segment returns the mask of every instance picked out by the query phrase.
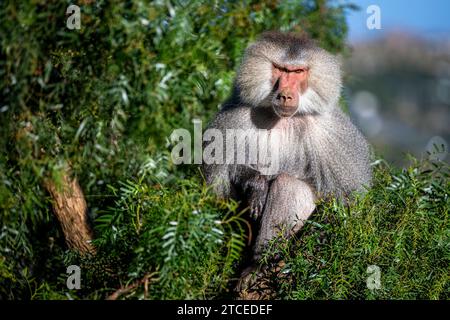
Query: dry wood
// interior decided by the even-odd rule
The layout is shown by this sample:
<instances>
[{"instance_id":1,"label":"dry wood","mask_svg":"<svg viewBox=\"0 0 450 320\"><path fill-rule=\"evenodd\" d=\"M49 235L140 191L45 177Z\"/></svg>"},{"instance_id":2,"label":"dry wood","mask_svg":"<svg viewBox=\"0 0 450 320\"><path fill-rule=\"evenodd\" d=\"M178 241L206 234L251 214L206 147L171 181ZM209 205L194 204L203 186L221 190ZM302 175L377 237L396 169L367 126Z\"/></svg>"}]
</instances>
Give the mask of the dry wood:
<instances>
[{"instance_id":1,"label":"dry wood","mask_svg":"<svg viewBox=\"0 0 450 320\"><path fill-rule=\"evenodd\" d=\"M78 251L83 254L90 253L95 253L95 249L91 243L93 237L93 233L88 221L87 210L87 206L83 192L76 178L72 178L67 172L62 175L61 183L57 185L54 181L49 179L45 180L44 184L53 199L53 209L57 218L59 221L67 243L69 247Z\"/></svg>"},{"instance_id":2,"label":"dry wood","mask_svg":"<svg viewBox=\"0 0 450 320\"><path fill-rule=\"evenodd\" d=\"M148 295L148 288L149 282L153 281L157 281L159 279L152 278L157 275L157 272L153 272L151 273L147 273L143 278L136 281L132 283L127 286L122 287L118 289L106 298L106 300L116 300L121 296L128 293L137 288L141 285L144 284L144 299L146 299Z\"/></svg>"}]
</instances>

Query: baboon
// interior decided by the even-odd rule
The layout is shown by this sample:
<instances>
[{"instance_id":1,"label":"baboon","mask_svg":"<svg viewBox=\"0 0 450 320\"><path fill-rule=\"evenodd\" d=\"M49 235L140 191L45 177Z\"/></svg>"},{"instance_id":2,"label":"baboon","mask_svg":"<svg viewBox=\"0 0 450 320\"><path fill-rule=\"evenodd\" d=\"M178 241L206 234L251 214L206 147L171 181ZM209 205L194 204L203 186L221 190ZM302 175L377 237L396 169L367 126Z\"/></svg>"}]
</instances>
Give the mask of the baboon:
<instances>
[{"instance_id":1,"label":"baboon","mask_svg":"<svg viewBox=\"0 0 450 320\"><path fill-rule=\"evenodd\" d=\"M288 236L298 231L314 210L316 199L326 197L344 198L355 190L362 191L371 181L370 156L369 146L364 137L340 108L339 101L342 82L339 58L321 48L311 39L290 33L266 32L247 48L235 80L232 94L207 128L222 131L224 138L229 130L243 130L248 133L266 130L268 136L276 140L267 144L269 153L275 149L278 165L274 172L262 170L268 159L258 158L257 164L228 162L204 164L202 169L207 182L219 197L236 199L245 203L250 209L250 215L260 226L253 249L253 259L258 261L267 243L282 231ZM225 139L224 148L234 143Z\"/></svg>"}]
</instances>

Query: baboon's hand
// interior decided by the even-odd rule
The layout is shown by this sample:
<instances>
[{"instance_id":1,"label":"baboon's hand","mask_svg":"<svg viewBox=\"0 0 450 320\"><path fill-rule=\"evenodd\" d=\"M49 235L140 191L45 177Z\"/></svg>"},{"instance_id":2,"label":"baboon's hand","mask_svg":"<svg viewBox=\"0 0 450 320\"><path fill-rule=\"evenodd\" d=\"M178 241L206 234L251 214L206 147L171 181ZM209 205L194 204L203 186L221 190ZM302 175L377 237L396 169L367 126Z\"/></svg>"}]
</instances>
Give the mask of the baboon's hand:
<instances>
[{"instance_id":1,"label":"baboon's hand","mask_svg":"<svg viewBox=\"0 0 450 320\"><path fill-rule=\"evenodd\" d=\"M248 201L248 205L250 209L250 214L251 218L255 220L259 218L263 211L266 200L269 185L268 180L264 177L260 175L256 175L245 182L245 188L247 196Z\"/></svg>"}]
</instances>

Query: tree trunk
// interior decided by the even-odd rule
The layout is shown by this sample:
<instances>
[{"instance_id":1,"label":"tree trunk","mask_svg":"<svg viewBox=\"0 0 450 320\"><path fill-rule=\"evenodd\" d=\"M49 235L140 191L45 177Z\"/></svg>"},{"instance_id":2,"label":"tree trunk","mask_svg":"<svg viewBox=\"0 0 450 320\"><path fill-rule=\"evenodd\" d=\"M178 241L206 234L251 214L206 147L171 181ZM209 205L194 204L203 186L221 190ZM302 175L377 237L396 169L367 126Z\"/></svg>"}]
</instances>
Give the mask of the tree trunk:
<instances>
[{"instance_id":1,"label":"tree trunk","mask_svg":"<svg viewBox=\"0 0 450 320\"><path fill-rule=\"evenodd\" d=\"M48 179L44 181L45 188L48 190L53 200L53 209L60 224L65 237L66 242L69 247L76 250L82 254L90 253L95 254L95 249L91 243L93 236L93 232L88 222L87 209L87 205L81 188L76 178L71 178L68 173L63 173L61 183L57 185L54 181Z\"/></svg>"}]
</instances>

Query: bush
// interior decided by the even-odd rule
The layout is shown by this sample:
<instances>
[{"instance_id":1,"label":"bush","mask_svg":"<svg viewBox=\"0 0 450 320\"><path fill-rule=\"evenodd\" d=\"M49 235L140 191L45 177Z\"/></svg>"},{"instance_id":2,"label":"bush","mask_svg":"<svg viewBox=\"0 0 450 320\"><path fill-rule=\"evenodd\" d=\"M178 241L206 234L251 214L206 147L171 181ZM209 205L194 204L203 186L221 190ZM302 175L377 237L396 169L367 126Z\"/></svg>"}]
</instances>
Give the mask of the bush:
<instances>
[{"instance_id":1,"label":"bush","mask_svg":"<svg viewBox=\"0 0 450 320\"><path fill-rule=\"evenodd\" d=\"M269 256L277 252L284 260L285 264L281 270L282 280L272 282L280 298L290 299L449 299L449 281L448 266L450 261L449 244L450 173L448 164L411 159L413 163L407 168L402 170L391 168L383 161L376 161L374 173L374 186L364 195L358 197L347 206L336 201L323 202L298 235L296 240L286 242L281 246L275 246ZM378 286L372 287L366 283L374 276L372 265L380 270L380 281Z\"/></svg>"}]
</instances>

